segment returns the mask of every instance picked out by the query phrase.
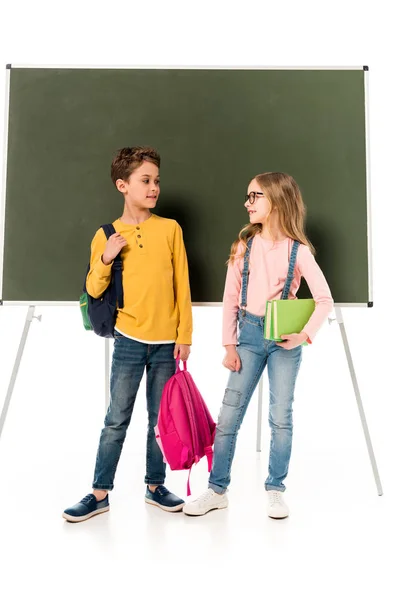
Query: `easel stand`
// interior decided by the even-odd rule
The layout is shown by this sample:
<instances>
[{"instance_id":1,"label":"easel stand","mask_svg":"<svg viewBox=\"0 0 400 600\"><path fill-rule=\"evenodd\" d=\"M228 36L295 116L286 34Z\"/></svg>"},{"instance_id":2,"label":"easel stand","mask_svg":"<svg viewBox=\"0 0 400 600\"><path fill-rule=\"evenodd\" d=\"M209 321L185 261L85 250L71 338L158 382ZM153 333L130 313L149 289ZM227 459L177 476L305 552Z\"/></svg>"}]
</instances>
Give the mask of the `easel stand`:
<instances>
[{"instance_id":1,"label":"easel stand","mask_svg":"<svg viewBox=\"0 0 400 600\"><path fill-rule=\"evenodd\" d=\"M41 320L41 315L37 316L34 315L35 310L35 306L31 305L28 309L24 327L20 342L10 380L0 418L0 439L3 430L16 380L29 331L33 319ZM109 339L105 339L105 409L107 410L109 404L110 368L110 352Z\"/></svg>"}]
</instances>

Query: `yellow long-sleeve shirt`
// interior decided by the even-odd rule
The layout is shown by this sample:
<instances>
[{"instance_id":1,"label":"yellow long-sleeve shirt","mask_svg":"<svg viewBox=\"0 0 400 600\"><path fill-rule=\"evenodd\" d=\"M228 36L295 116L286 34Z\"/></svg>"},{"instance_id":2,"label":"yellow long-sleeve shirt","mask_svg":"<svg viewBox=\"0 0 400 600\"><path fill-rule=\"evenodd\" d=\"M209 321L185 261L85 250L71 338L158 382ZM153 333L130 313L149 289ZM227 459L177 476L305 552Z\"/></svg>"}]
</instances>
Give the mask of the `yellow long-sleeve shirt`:
<instances>
[{"instance_id":1,"label":"yellow long-sleeve shirt","mask_svg":"<svg viewBox=\"0 0 400 600\"><path fill-rule=\"evenodd\" d=\"M126 239L127 245L122 249L124 305L117 313L116 327L120 332L136 339L151 342L174 341L181 344L192 344L192 311L187 259L181 227L175 220L163 218L153 214L150 218L137 225L128 225L117 219L113 224L115 229ZM104 265L101 258L107 241L102 227L96 233L92 241L91 250L90 270L87 277L87 292L96 299L101 296L110 282L112 265Z\"/></svg>"}]
</instances>

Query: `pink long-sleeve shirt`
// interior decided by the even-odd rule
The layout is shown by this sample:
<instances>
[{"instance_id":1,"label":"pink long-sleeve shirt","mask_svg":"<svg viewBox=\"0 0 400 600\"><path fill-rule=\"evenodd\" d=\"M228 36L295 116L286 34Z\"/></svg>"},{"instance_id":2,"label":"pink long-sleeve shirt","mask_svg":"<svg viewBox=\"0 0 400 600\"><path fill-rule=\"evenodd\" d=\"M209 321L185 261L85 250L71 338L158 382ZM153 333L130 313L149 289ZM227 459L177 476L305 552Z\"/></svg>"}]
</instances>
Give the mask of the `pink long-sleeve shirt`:
<instances>
[{"instance_id":1,"label":"pink long-sleeve shirt","mask_svg":"<svg viewBox=\"0 0 400 600\"><path fill-rule=\"evenodd\" d=\"M247 311L255 315L265 316L266 301L280 298L286 280L293 240L289 238L276 242L265 240L258 233L254 238L250 254L249 272L247 292ZM307 245L300 244L297 255L293 280L289 294L289 299L295 299L303 276L306 281L317 306L303 330L311 341L333 308L333 301L330 289L323 273ZM244 259L239 257L245 247L240 243L234 263L230 262L228 266L223 301L223 345L237 345L237 321L238 311L241 304L242 278Z\"/></svg>"}]
</instances>

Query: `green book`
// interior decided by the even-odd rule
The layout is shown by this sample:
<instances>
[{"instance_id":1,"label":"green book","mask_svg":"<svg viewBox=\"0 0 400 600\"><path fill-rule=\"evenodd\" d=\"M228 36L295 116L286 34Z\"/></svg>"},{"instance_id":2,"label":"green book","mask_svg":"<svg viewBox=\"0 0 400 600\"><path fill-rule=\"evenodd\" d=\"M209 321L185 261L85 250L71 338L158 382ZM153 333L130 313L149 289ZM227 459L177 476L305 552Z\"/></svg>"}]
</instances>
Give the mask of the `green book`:
<instances>
[{"instance_id":1,"label":"green book","mask_svg":"<svg viewBox=\"0 0 400 600\"><path fill-rule=\"evenodd\" d=\"M269 340L281 342L282 340L281 336L296 333L300 333L309 320L315 308L315 301L312 299L297 299L295 300L277 300L267 301L266 308L266 312L264 326L264 338Z\"/></svg>"}]
</instances>

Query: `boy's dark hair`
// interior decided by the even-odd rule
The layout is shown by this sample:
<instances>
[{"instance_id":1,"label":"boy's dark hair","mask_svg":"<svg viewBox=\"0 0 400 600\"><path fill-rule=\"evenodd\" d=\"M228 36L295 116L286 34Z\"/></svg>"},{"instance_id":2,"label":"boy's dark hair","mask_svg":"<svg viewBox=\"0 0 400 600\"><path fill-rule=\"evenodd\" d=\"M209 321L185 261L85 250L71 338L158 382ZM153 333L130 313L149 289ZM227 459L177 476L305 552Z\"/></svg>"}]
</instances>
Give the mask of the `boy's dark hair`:
<instances>
[{"instance_id":1,"label":"boy's dark hair","mask_svg":"<svg viewBox=\"0 0 400 600\"><path fill-rule=\"evenodd\" d=\"M151 162L160 168L160 155L154 148L137 146L138 147L127 147L120 149L111 164L111 178L114 184L120 179L127 181L134 170L140 166L145 161Z\"/></svg>"}]
</instances>

